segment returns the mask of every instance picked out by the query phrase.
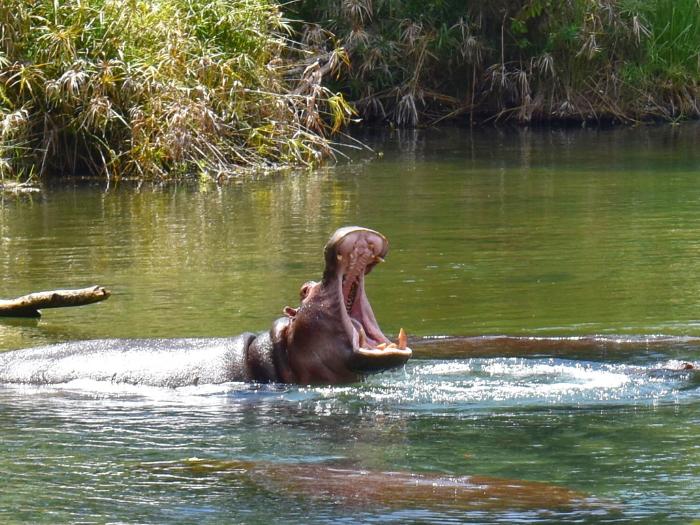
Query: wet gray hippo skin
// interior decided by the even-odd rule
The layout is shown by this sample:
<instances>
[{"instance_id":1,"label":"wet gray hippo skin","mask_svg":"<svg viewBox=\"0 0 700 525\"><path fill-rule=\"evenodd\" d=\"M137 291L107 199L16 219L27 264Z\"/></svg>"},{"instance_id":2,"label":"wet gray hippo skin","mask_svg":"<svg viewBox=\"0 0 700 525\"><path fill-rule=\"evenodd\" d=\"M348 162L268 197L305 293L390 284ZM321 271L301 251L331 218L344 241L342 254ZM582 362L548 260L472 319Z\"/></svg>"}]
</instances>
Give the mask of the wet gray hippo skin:
<instances>
[{"instance_id":1,"label":"wet gray hippo skin","mask_svg":"<svg viewBox=\"0 0 700 525\"><path fill-rule=\"evenodd\" d=\"M330 238L324 249L325 267L321 282L306 282L301 288L301 305L297 308L285 307L285 317L275 320L270 331L259 334L246 333L230 338L151 339L113 339L73 342L0 353L0 383L52 384L84 379L168 387L243 381L313 384L335 384L358 381L364 374L400 366L412 356L402 330L397 343L390 342L380 330L365 292L365 275L387 255L388 241L383 235L370 229L352 226L339 229Z\"/></svg>"}]
</instances>

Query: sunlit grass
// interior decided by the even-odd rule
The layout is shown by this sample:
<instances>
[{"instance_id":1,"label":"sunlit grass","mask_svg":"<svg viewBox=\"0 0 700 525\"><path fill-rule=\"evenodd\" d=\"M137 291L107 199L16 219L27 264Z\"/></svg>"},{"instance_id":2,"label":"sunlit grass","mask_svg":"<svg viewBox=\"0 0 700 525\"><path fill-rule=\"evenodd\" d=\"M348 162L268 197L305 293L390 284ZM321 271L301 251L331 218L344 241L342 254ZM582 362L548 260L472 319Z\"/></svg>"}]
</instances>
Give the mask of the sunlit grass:
<instances>
[{"instance_id":1,"label":"sunlit grass","mask_svg":"<svg viewBox=\"0 0 700 525\"><path fill-rule=\"evenodd\" d=\"M241 170L315 164L332 152L325 132L339 129L350 114L345 100L320 85L322 75L313 75L300 60L309 56L289 39L291 32L276 3L271 0L66 0L4 0L0 5L0 173L3 177L21 174L99 174L109 177L172 178L190 174L213 177L228 176Z\"/></svg>"},{"instance_id":2,"label":"sunlit grass","mask_svg":"<svg viewBox=\"0 0 700 525\"><path fill-rule=\"evenodd\" d=\"M656 68L658 73L671 75L674 70L682 70L690 74L698 74L700 66L700 5L697 0L656 0L655 9L651 9L649 5L641 4L640 8L648 20L649 30L647 43L648 55L651 67Z\"/></svg>"}]
</instances>

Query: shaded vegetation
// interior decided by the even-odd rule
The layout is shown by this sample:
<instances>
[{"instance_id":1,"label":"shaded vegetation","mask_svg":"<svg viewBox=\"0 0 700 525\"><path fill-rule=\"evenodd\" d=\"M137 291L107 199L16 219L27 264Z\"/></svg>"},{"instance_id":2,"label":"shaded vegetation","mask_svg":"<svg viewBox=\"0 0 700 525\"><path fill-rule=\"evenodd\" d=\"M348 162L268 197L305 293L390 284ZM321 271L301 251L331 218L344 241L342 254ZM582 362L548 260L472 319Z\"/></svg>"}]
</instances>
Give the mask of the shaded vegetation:
<instances>
[{"instance_id":1,"label":"shaded vegetation","mask_svg":"<svg viewBox=\"0 0 700 525\"><path fill-rule=\"evenodd\" d=\"M668 120L700 116L700 4L699 0L495 0L487 2L465 2L461 0L303 0L288 7L304 22L302 32L304 43L322 49L336 48L338 39L348 52L351 66L332 86L343 89L366 120L387 120L401 127L435 123L450 118L467 115L472 119L509 118L522 122L551 119L585 121L634 121L651 118Z\"/></svg>"},{"instance_id":2,"label":"shaded vegetation","mask_svg":"<svg viewBox=\"0 0 700 525\"><path fill-rule=\"evenodd\" d=\"M325 134L332 129L338 129L351 114L344 99L321 86L322 73L301 61L311 56L288 39L290 30L274 0L67 0L4 0L0 5L0 176L86 173L161 179L192 173L220 176L239 169L313 164L333 152Z\"/></svg>"}]
</instances>

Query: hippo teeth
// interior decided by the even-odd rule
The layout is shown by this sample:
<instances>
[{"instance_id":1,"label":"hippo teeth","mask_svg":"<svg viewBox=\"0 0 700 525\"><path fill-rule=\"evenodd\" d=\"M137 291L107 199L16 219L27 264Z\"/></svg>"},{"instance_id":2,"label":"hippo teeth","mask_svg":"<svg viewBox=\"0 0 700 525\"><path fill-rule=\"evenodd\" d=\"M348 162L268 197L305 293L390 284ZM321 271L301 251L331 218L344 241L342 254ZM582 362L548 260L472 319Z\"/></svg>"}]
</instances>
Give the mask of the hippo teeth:
<instances>
[{"instance_id":1,"label":"hippo teeth","mask_svg":"<svg viewBox=\"0 0 700 525\"><path fill-rule=\"evenodd\" d=\"M360 326L358 330L358 334L359 346L361 348L363 348L367 346L366 334L363 328Z\"/></svg>"},{"instance_id":2,"label":"hippo teeth","mask_svg":"<svg viewBox=\"0 0 700 525\"><path fill-rule=\"evenodd\" d=\"M378 344L373 348L376 350L392 350L390 349L407 350L407 336L403 328L401 328L399 333L397 343L391 342L385 342ZM364 331L362 331L360 340L365 342ZM364 347L364 344L360 345Z\"/></svg>"}]
</instances>

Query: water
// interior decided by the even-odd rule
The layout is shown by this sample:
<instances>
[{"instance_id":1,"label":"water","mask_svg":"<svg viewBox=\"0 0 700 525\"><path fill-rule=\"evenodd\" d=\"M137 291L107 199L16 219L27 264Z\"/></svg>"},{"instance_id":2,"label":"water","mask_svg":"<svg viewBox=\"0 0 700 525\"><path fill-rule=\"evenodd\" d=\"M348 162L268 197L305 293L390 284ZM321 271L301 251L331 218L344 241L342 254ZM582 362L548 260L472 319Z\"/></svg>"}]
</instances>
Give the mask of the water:
<instances>
[{"instance_id":1,"label":"water","mask_svg":"<svg viewBox=\"0 0 700 525\"><path fill-rule=\"evenodd\" d=\"M699 322L700 208L700 126L688 126L597 131L437 130L365 137L382 156L372 161L363 153L351 164L316 172L259 178L226 187L139 189L93 185L48 190L39 196L3 197L0 207L0 297L14 297L30 291L101 284L114 291L109 301L85 307L45 311L41 321L0 320L0 350L97 337L219 336L266 329L285 305L296 305L301 283L320 276L322 243L337 226L356 222L387 234L392 246L386 262L368 277L368 293L384 332L395 334L402 325L412 336L417 355L404 369L371 377L362 384L321 388L232 384L171 390L79 382L50 387L0 387L0 523L694 523L700 515L700 373L682 368L688 363L700 364ZM423 336L454 336L485 334L552 336L620 335L631 343L577 348L568 343L478 352L451 339L419 340ZM496 488L500 479L534 481L541 497L527 506L510 497L458 499L435 491L465 484L463 476L486 476ZM566 488L583 497L562 508L546 498ZM435 486L416 495L400 473ZM642 336L655 334L680 336L654 345Z\"/></svg>"}]
</instances>

